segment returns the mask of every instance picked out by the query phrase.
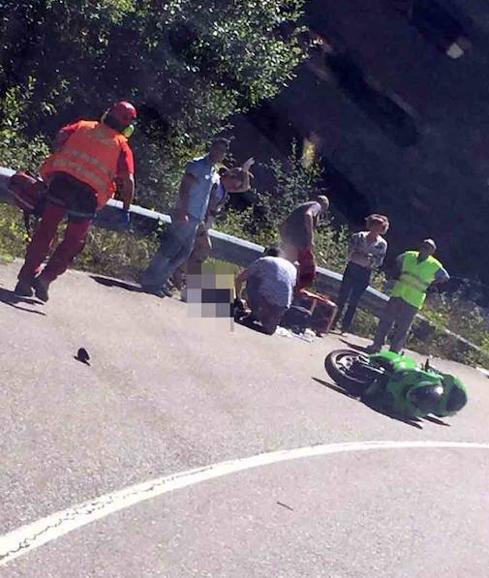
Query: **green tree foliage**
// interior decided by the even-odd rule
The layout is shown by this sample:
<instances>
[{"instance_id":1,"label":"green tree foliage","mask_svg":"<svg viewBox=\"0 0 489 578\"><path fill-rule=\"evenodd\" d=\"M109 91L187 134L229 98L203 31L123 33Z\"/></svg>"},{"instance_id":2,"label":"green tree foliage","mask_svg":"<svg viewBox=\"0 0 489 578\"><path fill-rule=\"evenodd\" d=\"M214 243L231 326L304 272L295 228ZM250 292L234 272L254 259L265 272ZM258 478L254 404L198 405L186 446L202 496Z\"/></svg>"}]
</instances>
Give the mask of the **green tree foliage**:
<instances>
[{"instance_id":1,"label":"green tree foliage","mask_svg":"<svg viewBox=\"0 0 489 578\"><path fill-rule=\"evenodd\" d=\"M322 170L318 162L305 165L297 147L293 144L291 153L285 163L274 158L268 167L273 177L273 186L268 191L254 192L255 203L245 211L227 211L217 225L219 229L230 234L251 239L265 246L279 242L278 232L280 226L296 206L310 200L322 175ZM348 233L346 227L336 226L331 217L324 218L315 238L315 252L319 265L341 272L346 264L348 241Z\"/></svg>"},{"instance_id":2,"label":"green tree foliage","mask_svg":"<svg viewBox=\"0 0 489 578\"><path fill-rule=\"evenodd\" d=\"M290 78L302 54L293 26L301 14L303 0L46 0L0 0L0 35L2 42L0 57L0 96L4 109L6 91L17 86L22 93L29 87L24 114L30 134L45 132L52 136L62 123L83 117L94 118L112 101L124 98L133 100L141 111L140 129L133 139L137 156L140 190L147 201L156 205L167 205L164 192L175 187L183 161L196 152L209 137L223 128L229 116L276 94Z\"/></svg>"}]
</instances>

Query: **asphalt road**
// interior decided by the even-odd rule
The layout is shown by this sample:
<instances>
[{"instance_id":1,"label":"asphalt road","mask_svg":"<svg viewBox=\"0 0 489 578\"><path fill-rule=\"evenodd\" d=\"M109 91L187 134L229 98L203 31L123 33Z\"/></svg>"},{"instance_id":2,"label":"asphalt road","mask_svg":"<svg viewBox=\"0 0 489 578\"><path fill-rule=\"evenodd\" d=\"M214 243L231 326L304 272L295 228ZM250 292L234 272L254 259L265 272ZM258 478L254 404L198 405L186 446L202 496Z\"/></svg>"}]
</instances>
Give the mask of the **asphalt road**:
<instances>
[{"instance_id":1,"label":"asphalt road","mask_svg":"<svg viewBox=\"0 0 489 578\"><path fill-rule=\"evenodd\" d=\"M444 425L424 421L414 426L387 417L332 389L322 365L326 352L346 345L333 336L308 342L279 336L267 337L237 326L189 317L187 305L175 299L162 299L98 283L88 275L71 271L54 285L47 305L28 300L15 302L10 294L18 265L0 266L0 355L2 374L0 402L0 578L271 577L485 578L489 575L489 380L475 370L440 360L436 364L461 376L469 386L470 404ZM138 499L126 508L116 508L118 497L107 498L100 519L89 523L79 511L69 516L74 528L11 560L1 557L7 534L47 516L133 485L207 465L293 448L305 448L303 458L291 460L286 453L259 467L245 459L231 472L212 468L211 478L198 483L183 475L180 489L167 488L152 499ZM90 367L73 358L81 346L91 354ZM374 449L363 442L392 441L391 449ZM485 448L449 446L453 442L488 444ZM415 447L418 442L447 442L445 446ZM306 454L315 444L324 446L314 458ZM357 444L329 451L341 442ZM361 345L362 340L349 336L350 341Z\"/></svg>"}]
</instances>

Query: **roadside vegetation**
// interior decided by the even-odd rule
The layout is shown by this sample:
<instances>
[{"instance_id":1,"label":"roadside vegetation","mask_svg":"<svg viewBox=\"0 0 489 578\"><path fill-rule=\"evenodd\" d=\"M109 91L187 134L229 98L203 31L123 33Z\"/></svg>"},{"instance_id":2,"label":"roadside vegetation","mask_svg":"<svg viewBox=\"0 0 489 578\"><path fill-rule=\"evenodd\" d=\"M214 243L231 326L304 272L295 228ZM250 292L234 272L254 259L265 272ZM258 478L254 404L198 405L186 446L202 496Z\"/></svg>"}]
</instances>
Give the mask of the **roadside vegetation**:
<instances>
[{"instance_id":1,"label":"roadside vegetation","mask_svg":"<svg viewBox=\"0 0 489 578\"><path fill-rule=\"evenodd\" d=\"M109 103L124 97L135 102L140 112L139 125L131 141L136 156L138 189L136 203L165 212L172 205L185 161L205 150L206 143L217 133L230 133L229 118L276 96L291 79L307 52L300 35L304 0L275 0L261 3L254 0L224 3L217 0L203 0L198 11L192 8L192 0L167 0L156 16L149 3L129 0L78 0L67 3L48 0L8 1L0 3L0 34L3 46L0 56L0 165L35 172L50 150L52 139L61 125L79 118L96 118ZM295 205L306 200L322 176L318 163L303 161L294 145L288 162L271 161L265 169L271 177L268 191L256 186L252 205L243 211L228 210L217 221L217 229L267 246L277 241L278 226ZM486 314L476 305L458 295L432 295L424 312L432 327L421 324L414 332L409 345L418 350L472 363L485 363L489 352L489 332ZM118 233L92 228L86 248L74 266L84 270L134 280L158 245L157 232ZM349 231L335 220L334 215L321 226L315 247L319 265L341 273L345 264ZM0 259L6 261L23 256L26 239L21 213L12 207L0 205ZM360 311L353 330L366 337L371 336L377 321L367 312ZM446 327L481 347L482 354L470 353L443 334ZM385 279L381 273L374 278L374 286L382 290Z\"/></svg>"}]
</instances>

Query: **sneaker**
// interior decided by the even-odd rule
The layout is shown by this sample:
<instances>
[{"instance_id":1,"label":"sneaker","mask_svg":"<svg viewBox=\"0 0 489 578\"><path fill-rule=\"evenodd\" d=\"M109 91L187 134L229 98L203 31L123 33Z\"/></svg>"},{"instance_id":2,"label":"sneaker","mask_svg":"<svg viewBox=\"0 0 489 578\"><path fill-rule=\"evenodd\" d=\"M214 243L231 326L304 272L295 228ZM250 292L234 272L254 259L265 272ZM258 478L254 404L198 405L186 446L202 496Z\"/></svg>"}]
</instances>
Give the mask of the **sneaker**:
<instances>
[{"instance_id":1,"label":"sneaker","mask_svg":"<svg viewBox=\"0 0 489 578\"><path fill-rule=\"evenodd\" d=\"M165 288L156 287L152 286L148 286L142 285L142 290L146 293L153 295L160 298L169 297L173 296L171 290L165 287Z\"/></svg>"},{"instance_id":2,"label":"sneaker","mask_svg":"<svg viewBox=\"0 0 489 578\"><path fill-rule=\"evenodd\" d=\"M34 290L31 283L20 281L18 281L15 287L14 292L16 296L23 297L33 297L34 295Z\"/></svg>"},{"instance_id":3,"label":"sneaker","mask_svg":"<svg viewBox=\"0 0 489 578\"><path fill-rule=\"evenodd\" d=\"M33 285L34 291L37 298L43 302L47 302L49 299L49 295L48 291L49 287L49 283L45 281L39 276L34 280Z\"/></svg>"},{"instance_id":4,"label":"sneaker","mask_svg":"<svg viewBox=\"0 0 489 578\"><path fill-rule=\"evenodd\" d=\"M161 288L161 292L166 296L169 297L173 297L173 289L168 285L166 285Z\"/></svg>"}]
</instances>

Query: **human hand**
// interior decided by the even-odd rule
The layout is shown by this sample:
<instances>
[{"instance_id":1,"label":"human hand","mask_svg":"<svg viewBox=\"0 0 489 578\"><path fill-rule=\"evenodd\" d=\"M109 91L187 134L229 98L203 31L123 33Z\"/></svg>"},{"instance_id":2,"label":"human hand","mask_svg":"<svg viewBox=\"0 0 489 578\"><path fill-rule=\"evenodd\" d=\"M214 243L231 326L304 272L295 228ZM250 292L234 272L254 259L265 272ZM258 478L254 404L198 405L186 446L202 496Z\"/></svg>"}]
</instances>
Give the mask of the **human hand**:
<instances>
[{"instance_id":1,"label":"human hand","mask_svg":"<svg viewBox=\"0 0 489 578\"><path fill-rule=\"evenodd\" d=\"M181 209L180 209L176 211L176 218L178 221L185 222L185 223L189 221L189 217L187 212Z\"/></svg>"},{"instance_id":2,"label":"human hand","mask_svg":"<svg viewBox=\"0 0 489 578\"><path fill-rule=\"evenodd\" d=\"M255 164L255 161L253 157L250 157L242 166L243 170L247 172L249 172L250 169L253 164Z\"/></svg>"},{"instance_id":3,"label":"human hand","mask_svg":"<svg viewBox=\"0 0 489 578\"><path fill-rule=\"evenodd\" d=\"M125 209L122 209L117 212L117 216L114 224L116 229L119 230L124 230L130 227L130 214L129 210Z\"/></svg>"}]
</instances>

